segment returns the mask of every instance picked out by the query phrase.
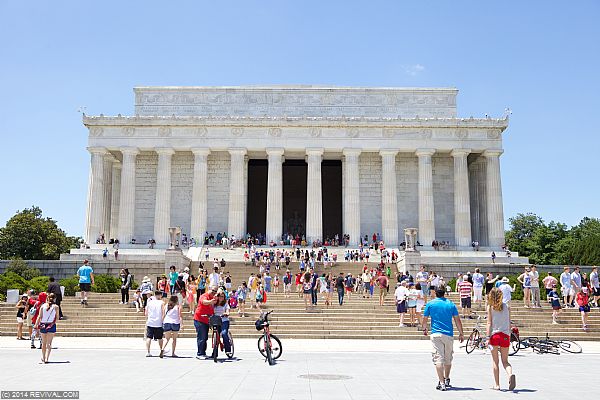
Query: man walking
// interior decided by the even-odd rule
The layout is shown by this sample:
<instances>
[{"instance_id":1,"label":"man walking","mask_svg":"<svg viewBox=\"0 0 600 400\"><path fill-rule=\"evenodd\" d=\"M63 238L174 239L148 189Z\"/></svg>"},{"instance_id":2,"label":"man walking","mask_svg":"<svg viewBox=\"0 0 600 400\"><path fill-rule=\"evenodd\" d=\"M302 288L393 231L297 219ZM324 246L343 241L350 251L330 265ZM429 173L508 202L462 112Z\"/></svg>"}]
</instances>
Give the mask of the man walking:
<instances>
[{"instance_id":1,"label":"man walking","mask_svg":"<svg viewBox=\"0 0 600 400\"><path fill-rule=\"evenodd\" d=\"M338 301L340 306L344 305L343 304L344 296L345 285L344 284L344 276L343 272L340 272L338 277L337 277L335 281L335 285L338 295Z\"/></svg>"},{"instance_id":2,"label":"man walking","mask_svg":"<svg viewBox=\"0 0 600 400\"><path fill-rule=\"evenodd\" d=\"M51 293L55 294L55 304L58 306L59 310L59 318L61 321L64 317L62 311L61 305L62 299L62 292L60 288L60 285L56 282L54 277L50 277L48 286L47 293Z\"/></svg>"},{"instance_id":3,"label":"man walking","mask_svg":"<svg viewBox=\"0 0 600 400\"><path fill-rule=\"evenodd\" d=\"M94 285L94 277L93 270L89 263L87 259L85 259L82 266L78 269L77 274L79 276L80 296L81 300L80 301L81 304L87 306L87 293L91 291L91 286Z\"/></svg>"},{"instance_id":4,"label":"man walking","mask_svg":"<svg viewBox=\"0 0 600 400\"><path fill-rule=\"evenodd\" d=\"M164 304L162 300L162 293L160 290L156 290L153 295L148 300L145 310L145 314L147 318L146 329L146 345L147 353L146 357L151 357L150 347L152 340L158 340L159 346L161 350L159 356L163 358L163 324L164 314L163 312Z\"/></svg>"},{"instance_id":5,"label":"man walking","mask_svg":"<svg viewBox=\"0 0 600 400\"><path fill-rule=\"evenodd\" d=\"M464 339L463 332L463 327L456 307L453 302L445 298L445 288L442 286L435 289L436 299L432 300L425 306L422 325L424 335L428 335L428 321L431 317L431 341L433 348L433 360L438 377L437 390L444 391L451 387L450 382L450 376L453 354L453 319L459 331L459 341L462 343Z\"/></svg>"}]
</instances>

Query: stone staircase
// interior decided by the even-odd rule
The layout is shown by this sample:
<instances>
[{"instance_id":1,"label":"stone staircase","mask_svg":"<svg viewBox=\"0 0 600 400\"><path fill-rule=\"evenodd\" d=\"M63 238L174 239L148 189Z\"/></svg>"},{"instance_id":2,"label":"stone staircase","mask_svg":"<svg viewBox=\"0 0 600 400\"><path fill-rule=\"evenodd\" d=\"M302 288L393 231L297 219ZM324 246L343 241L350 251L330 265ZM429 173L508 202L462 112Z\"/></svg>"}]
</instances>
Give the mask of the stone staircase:
<instances>
[{"instance_id":1,"label":"stone staircase","mask_svg":"<svg viewBox=\"0 0 600 400\"><path fill-rule=\"evenodd\" d=\"M275 310L271 316L272 331L282 338L315 339L335 338L340 339L424 339L422 332L413 327L400 328L392 294L387 296L384 306L379 306L376 298L364 299L359 295L346 296L343 307L337 306L337 293L332 294L332 306L326 307L321 297L315 310L307 312L294 287L290 298L285 298L282 293L270 293L264 309ZM68 318L58 323L59 336L86 336L143 337L145 318L142 313L136 313L135 308L119 304L120 295L92 293L89 297L89 307L83 308L75 297L67 297L63 302L63 312ZM561 337L579 340L600 340L600 311L593 309L589 316L590 331L582 331L579 312L574 309L563 310L560 317L561 324L552 326L551 311L546 303L543 309L524 309L521 301L513 301L512 318L520 329L521 336L542 336L547 333L552 337ZM259 336L253 325L259 314L258 310L247 308L247 317L239 317L235 311L231 318L231 331L235 338L254 338ZM15 335L16 328L14 304L0 304L0 335ZM231 273L235 288L242 279L246 280L249 274L258 270L240 262L230 262L225 269ZM362 270L363 263L341 263L329 269L336 275L340 272L357 274ZM192 316L186 312L182 337L195 337ZM463 320L466 335L472 330L477 320ZM452 292L448 297L458 304L458 295ZM271 270L272 275L286 272L284 266L279 271ZM292 263L289 270L296 271L298 263ZM320 274L324 268L320 264L317 269ZM197 266L193 265L192 273L197 272ZM484 315L483 311L478 311L478 315ZM210 262L206 267L213 268Z\"/></svg>"}]
</instances>

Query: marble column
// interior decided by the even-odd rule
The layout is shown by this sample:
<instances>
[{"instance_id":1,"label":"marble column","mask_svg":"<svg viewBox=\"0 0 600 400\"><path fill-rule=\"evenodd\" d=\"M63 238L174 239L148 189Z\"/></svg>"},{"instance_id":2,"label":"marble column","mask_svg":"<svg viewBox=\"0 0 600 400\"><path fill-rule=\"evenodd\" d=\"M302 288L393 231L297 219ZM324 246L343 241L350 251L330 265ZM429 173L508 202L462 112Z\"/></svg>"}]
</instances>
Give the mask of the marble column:
<instances>
[{"instance_id":1,"label":"marble column","mask_svg":"<svg viewBox=\"0 0 600 400\"><path fill-rule=\"evenodd\" d=\"M110 229L109 238L113 238L117 237L118 233L119 204L121 184L121 174L122 164L115 158L112 165L112 177L111 204L111 208Z\"/></svg>"},{"instance_id":2,"label":"marble column","mask_svg":"<svg viewBox=\"0 0 600 400\"><path fill-rule=\"evenodd\" d=\"M500 162L499 158L504 150L486 150L483 154L486 159L486 184L488 235L488 245L493 248L498 249L505 243L504 221L503 210L502 193L500 167Z\"/></svg>"},{"instance_id":3,"label":"marble column","mask_svg":"<svg viewBox=\"0 0 600 400\"><path fill-rule=\"evenodd\" d=\"M154 233L153 237L158 245L170 245L170 240L169 230L170 224L171 202L171 173L172 157L175 152L172 148L157 148L156 151L158 155L157 178L154 226Z\"/></svg>"},{"instance_id":4,"label":"marble column","mask_svg":"<svg viewBox=\"0 0 600 400\"><path fill-rule=\"evenodd\" d=\"M110 230L112 198L112 180L113 164L115 159L110 153L106 153L104 157L103 177L104 187L104 202L103 219L101 229L101 233L105 234L105 239L107 243L110 237Z\"/></svg>"},{"instance_id":5,"label":"marble column","mask_svg":"<svg viewBox=\"0 0 600 400\"><path fill-rule=\"evenodd\" d=\"M88 150L91 155L88 195L88 200L86 220L87 222L85 238L86 243L94 244L102 232L104 221L104 166L104 158L108 153L106 149L101 147L89 147Z\"/></svg>"},{"instance_id":6,"label":"marble column","mask_svg":"<svg viewBox=\"0 0 600 400\"><path fill-rule=\"evenodd\" d=\"M283 175L282 166L284 150L277 147L277 149L267 149L268 161L267 195L266 214L266 236L268 243L272 240L278 243L280 242L283 228Z\"/></svg>"},{"instance_id":7,"label":"marble column","mask_svg":"<svg viewBox=\"0 0 600 400\"><path fill-rule=\"evenodd\" d=\"M228 150L231 156L230 173L229 207L228 222L228 235L233 235L237 238L243 237L245 233L245 215L246 211L245 202L246 184L245 180L246 148L232 148Z\"/></svg>"},{"instance_id":8,"label":"marble column","mask_svg":"<svg viewBox=\"0 0 600 400\"><path fill-rule=\"evenodd\" d=\"M469 172L467 159L471 149L454 149L451 153L454 160L454 203L455 225L455 244L458 248L462 248L466 249L470 247L472 242L471 227L470 199L469 180Z\"/></svg>"},{"instance_id":9,"label":"marble column","mask_svg":"<svg viewBox=\"0 0 600 400\"><path fill-rule=\"evenodd\" d=\"M433 198L433 183L432 156L436 151L432 149L419 149L415 152L418 158L418 198L419 220L419 241L421 245L426 246L423 248L428 249L435 237L434 201Z\"/></svg>"},{"instance_id":10,"label":"marble column","mask_svg":"<svg viewBox=\"0 0 600 400\"><path fill-rule=\"evenodd\" d=\"M310 244L316 240L322 240L323 233L322 224L322 195L321 166L323 149L306 149L308 167L307 176L307 201L306 224L306 242Z\"/></svg>"},{"instance_id":11,"label":"marble column","mask_svg":"<svg viewBox=\"0 0 600 400\"><path fill-rule=\"evenodd\" d=\"M195 238L198 243L202 244L207 230L208 212L208 200L207 196L208 190L208 170L207 159L211 149L205 148L194 148L192 151L194 155L194 171L193 178L191 222L191 238Z\"/></svg>"},{"instance_id":12,"label":"marble column","mask_svg":"<svg viewBox=\"0 0 600 400\"><path fill-rule=\"evenodd\" d=\"M398 245L398 209L396 183L396 156L399 150L381 150L380 154L382 158L382 229L383 239L387 246Z\"/></svg>"},{"instance_id":13,"label":"marble column","mask_svg":"<svg viewBox=\"0 0 600 400\"><path fill-rule=\"evenodd\" d=\"M344 215L343 217L344 233L350 235L350 245L357 246L360 240L360 226L361 222L360 211L360 196L359 173L359 158L361 153L361 149L354 149L348 148L343 150L344 158L344 189L345 193L344 198Z\"/></svg>"},{"instance_id":14,"label":"marble column","mask_svg":"<svg viewBox=\"0 0 600 400\"><path fill-rule=\"evenodd\" d=\"M138 148L126 147L120 149L122 153L123 157L121 176L121 185L119 207L118 233L117 238L122 244L129 244L134 235L135 202L136 176L136 157L139 152Z\"/></svg>"}]
</instances>

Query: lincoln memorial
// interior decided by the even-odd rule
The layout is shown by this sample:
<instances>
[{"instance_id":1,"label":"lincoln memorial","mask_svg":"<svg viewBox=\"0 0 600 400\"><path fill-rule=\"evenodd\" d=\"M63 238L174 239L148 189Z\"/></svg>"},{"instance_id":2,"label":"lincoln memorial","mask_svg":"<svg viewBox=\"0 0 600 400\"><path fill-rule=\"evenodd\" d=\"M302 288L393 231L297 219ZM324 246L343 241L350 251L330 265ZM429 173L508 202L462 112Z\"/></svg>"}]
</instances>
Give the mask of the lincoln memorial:
<instances>
[{"instance_id":1,"label":"lincoln memorial","mask_svg":"<svg viewBox=\"0 0 600 400\"><path fill-rule=\"evenodd\" d=\"M483 247L498 249L504 244L504 224L500 164L502 134L508 125L508 119L457 117L456 88L384 88L291 86L195 87L135 87L135 110L133 116L83 116L83 122L89 131L89 151L91 158L85 240L94 244L99 236L119 239L120 243L156 241L158 248L169 244L169 227L178 226L190 238L202 239L206 233L225 232L238 238L259 233L279 243L283 234L304 234L308 243L347 233L353 246L363 237L377 232L389 247L404 240L404 228L418 228L418 242L429 246L433 240L444 241L458 249L468 249L475 240Z\"/></svg>"}]
</instances>

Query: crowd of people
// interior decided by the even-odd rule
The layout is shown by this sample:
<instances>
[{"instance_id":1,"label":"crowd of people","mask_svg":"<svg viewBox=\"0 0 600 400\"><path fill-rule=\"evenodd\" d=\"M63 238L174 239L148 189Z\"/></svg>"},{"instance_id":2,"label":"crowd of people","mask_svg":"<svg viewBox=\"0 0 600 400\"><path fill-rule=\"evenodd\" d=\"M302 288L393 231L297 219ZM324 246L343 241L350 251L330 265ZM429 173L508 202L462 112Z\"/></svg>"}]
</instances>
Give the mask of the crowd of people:
<instances>
[{"instance_id":1,"label":"crowd of people","mask_svg":"<svg viewBox=\"0 0 600 400\"><path fill-rule=\"evenodd\" d=\"M209 329L209 315L222 316L221 332L226 353L230 355L229 318L235 311L240 318L248 317L248 309L265 307L271 293L282 292L284 298L298 297L303 300L306 311L312 311L321 300L326 308L332 306L333 292L337 293L338 305L343 306L345 298L377 299L380 306L384 306L386 297L392 292L400 327L414 327L431 336L439 390L449 389L452 357L453 322L459 330L459 340L463 340L462 319L474 318L472 309L485 310L493 365L494 388L499 389L499 366L501 362L507 374L510 390L516 386L516 379L507 357L510 340L510 309L515 306L511 300L516 287L508 278L488 273L484 275L479 268L456 276L456 285L452 289L442 276L421 266L416 274L392 271L397 255L384 249L379 250L381 262L368 264L371 249L345 250L344 261L365 263L359 274L334 272L333 265L337 258L325 247L306 249L256 248L252 245L244 254L245 265L252 267L247 280L234 283L224 259L213 258L211 269L201 262L197 277L187 267L178 272L175 266L154 281L145 275L131 300L129 294L134 282L133 275L126 269L120 270L121 288L121 304L134 306L138 312L144 312L147 320L145 333L147 356L151 356L151 343L158 341L160 358L170 352L170 357L178 357L176 351L178 334L184 329L184 313L191 313L197 340L197 358L205 358ZM553 323L557 323L560 309L578 307L581 314L583 329L588 329L587 318L591 306L600 307L600 284L597 268L593 267L588 275L576 266L572 272L568 265L557 279L550 271L542 280L535 265L526 267L516 280L523 288L523 308L542 308L540 286L544 286L548 302L553 310ZM17 302L17 339L24 340L24 324L28 330L32 348L36 348L34 340L39 339L42 352L41 362L48 363L57 321L63 318L61 307L62 294L53 277L47 292L36 295L31 290ZM85 307L95 277L87 259L79 269L80 303ZM453 290L459 294L461 312L444 294ZM290 269L292 261L299 263L297 272ZM317 264L324 267L324 273L316 273Z\"/></svg>"}]
</instances>

